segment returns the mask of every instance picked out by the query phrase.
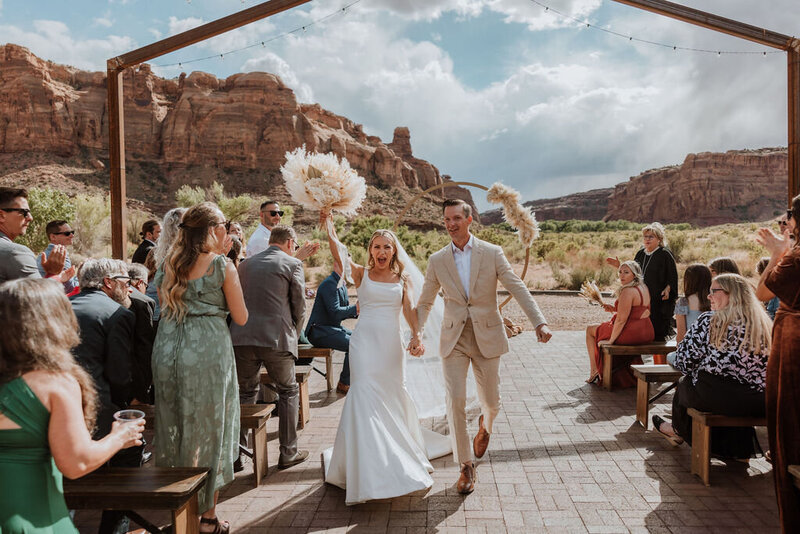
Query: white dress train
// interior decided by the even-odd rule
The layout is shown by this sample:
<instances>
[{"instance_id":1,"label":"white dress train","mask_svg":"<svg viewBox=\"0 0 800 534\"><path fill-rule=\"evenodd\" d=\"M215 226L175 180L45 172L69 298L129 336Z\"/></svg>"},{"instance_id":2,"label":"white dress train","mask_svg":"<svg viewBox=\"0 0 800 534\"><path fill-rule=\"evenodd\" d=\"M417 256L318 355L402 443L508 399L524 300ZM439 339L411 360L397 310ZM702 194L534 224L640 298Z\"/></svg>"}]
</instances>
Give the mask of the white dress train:
<instances>
[{"instance_id":1,"label":"white dress train","mask_svg":"<svg viewBox=\"0 0 800 534\"><path fill-rule=\"evenodd\" d=\"M366 269L358 293L360 316L350 340L350 360L351 386L345 401L334 445L323 452L325 481L346 490L346 504L351 505L369 500L395 497L431 487L433 483L431 459L450 454L452 450L449 437L421 428L415 406L405 387L405 356L400 331L403 283L387 283L372 281Z\"/></svg>"}]
</instances>

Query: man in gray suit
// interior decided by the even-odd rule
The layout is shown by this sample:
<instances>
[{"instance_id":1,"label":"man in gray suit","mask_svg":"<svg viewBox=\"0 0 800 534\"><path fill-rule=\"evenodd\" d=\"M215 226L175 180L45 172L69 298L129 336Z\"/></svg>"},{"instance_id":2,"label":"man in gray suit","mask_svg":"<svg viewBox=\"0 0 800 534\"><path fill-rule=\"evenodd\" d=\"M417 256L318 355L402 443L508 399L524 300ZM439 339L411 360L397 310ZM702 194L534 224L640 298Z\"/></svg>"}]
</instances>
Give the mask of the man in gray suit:
<instances>
[{"instance_id":1,"label":"man in gray suit","mask_svg":"<svg viewBox=\"0 0 800 534\"><path fill-rule=\"evenodd\" d=\"M243 326L231 324L231 336L235 353L241 404L255 404L259 383L259 374L262 363L276 386L278 401L280 457L278 467L284 469L306 461L309 451L297 449L297 428L299 409L299 388L295 378L295 362L298 353L297 340L304 323L305 313L305 279L301 260L294 258L297 236L291 227L279 225L272 228L268 249L247 259L239 266L239 275L249 316L248 322Z\"/></svg>"},{"instance_id":2,"label":"man in gray suit","mask_svg":"<svg viewBox=\"0 0 800 534\"><path fill-rule=\"evenodd\" d=\"M0 187L0 283L10 280L21 278L40 278L40 274L34 254L28 247L13 242L17 238L25 234L29 225L33 220L28 203L27 190L19 188ZM42 256L42 268L48 277L61 275L66 257L66 248L58 244L47 257ZM69 271L69 276L73 275L75 271Z\"/></svg>"}]
</instances>

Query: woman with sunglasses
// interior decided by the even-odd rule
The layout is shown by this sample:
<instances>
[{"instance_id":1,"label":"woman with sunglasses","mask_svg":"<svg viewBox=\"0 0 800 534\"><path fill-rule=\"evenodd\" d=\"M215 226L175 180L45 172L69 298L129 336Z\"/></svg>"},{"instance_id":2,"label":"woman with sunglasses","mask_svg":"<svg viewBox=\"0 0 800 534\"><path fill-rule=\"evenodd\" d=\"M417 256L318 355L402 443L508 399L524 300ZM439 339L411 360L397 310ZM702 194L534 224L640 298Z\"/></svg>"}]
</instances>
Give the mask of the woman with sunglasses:
<instances>
[{"instance_id":1,"label":"woman with sunglasses","mask_svg":"<svg viewBox=\"0 0 800 534\"><path fill-rule=\"evenodd\" d=\"M748 281L740 275L726 273L712 279L709 297L712 311L701 314L678 345L676 350L675 367L683 373L673 398L671 424L655 414L652 419L655 429L676 445L685 441L691 444L692 420L688 413L689 408L728 416L763 417L765 412L765 397L766 367L771 341L771 322ZM759 449L754 429L750 427L712 428L711 453L719 457L737 459L750 458Z\"/></svg>"},{"instance_id":2,"label":"woman with sunglasses","mask_svg":"<svg viewBox=\"0 0 800 534\"><path fill-rule=\"evenodd\" d=\"M792 209L787 211L787 226L781 237L765 227L758 231L757 240L770 252L770 259L760 278L756 292L761 301L779 297L780 307L776 313L772 338L772 346L767 369L766 401L769 439L780 519L784 532L800 532L800 490L793 486L792 478L787 470L788 466L800 464L800 374L800 249L797 245L800 234L797 217L800 213L800 194L792 199Z\"/></svg>"}]
</instances>

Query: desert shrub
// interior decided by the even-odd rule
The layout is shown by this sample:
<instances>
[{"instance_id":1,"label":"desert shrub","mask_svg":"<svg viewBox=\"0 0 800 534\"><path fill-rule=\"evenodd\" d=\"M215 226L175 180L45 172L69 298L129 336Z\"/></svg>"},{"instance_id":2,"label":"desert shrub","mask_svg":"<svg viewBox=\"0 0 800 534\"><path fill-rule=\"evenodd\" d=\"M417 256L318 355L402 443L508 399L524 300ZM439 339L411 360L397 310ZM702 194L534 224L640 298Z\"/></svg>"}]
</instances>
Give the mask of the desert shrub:
<instances>
[{"instance_id":1,"label":"desert shrub","mask_svg":"<svg viewBox=\"0 0 800 534\"><path fill-rule=\"evenodd\" d=\"M682 254L686 247L687 241L687 235L683 232L671 234L668 238L668 247L672 253L677 263L678 262L682 261Z\"/></svg>"},{"instance_id":2,"label":"desert shrub","mask_svg":"<svg viewBox=\"0 0 800 534\"><path fill-rule=\"evenodd\" d=\"M175 194L176 203L178 207L190 207L200 203L206 200L206 192L202 187L198 186L193 187L187 184L185 184L178 189Z\"/></svg>"},{"instance_id":3,"label":"desert shrub","mask_svg":"<svg viewBox=\"0 0 800 534\"><path fill-rule=\"evenodd\" d=\"M64 193L50 188L30 188L28 192L28 200L33 220L29 225L25 234L15 241L28 247L37 254L45 249L49 243L49 239L45 234L45 228L48 222L60 219L69 221L74 229L73 221L75 216L75 203Z\"/></svg>"},{"instance_id":4,"label":"desert shrub","mask_svg":"<svg viewBox=\"0 0 800 534\"><path fill-rule=\"evenodd\" d=\"M189 207L204 201L210 201L216 203L227 220L231 220L247 224L257 217L258 200L247 194L232 196L226 193L223 185L215 181L210 187L204 188L197 186L184 185L179 188L175 195L177 206L182 207ZM281 208L286 213L282 219L283 224L291 225L293 211L289 205Z\"/></svg>"},{"instance_id":5,"label":"desert shrub","mask_svg":"<svg viewBox=\"0 0 800 534\"><path fill-rule=\"evenodd\" d=\"M108 248L110 244L110 199L99 196L87 195L82 194L75 197L74 201L76 209L75 220L73 227L76 231L76 238L74 242L74 248L77 253L84 256L103 256L108 255Z\"/></svg>"}]
</instances>

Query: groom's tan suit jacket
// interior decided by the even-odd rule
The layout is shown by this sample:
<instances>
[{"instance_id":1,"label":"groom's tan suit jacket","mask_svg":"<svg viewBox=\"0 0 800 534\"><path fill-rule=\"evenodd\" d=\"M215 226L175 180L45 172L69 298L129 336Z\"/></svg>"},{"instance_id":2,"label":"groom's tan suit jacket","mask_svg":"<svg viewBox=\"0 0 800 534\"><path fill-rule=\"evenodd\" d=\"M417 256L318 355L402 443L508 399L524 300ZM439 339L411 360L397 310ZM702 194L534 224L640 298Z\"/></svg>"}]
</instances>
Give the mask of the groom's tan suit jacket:
<instances>
[{"instance_id":1,"label":"groom's tan suit jacket","mask_svg":"<svg viewBox=\"0 0 800 534\"><path fill-rule=\"evenodd\" d=\"M417 312L420 326L424 325L437 294L441 287L444 297L444 311L440 347L440 354L444 358L450 355L457 343L468 318L471 319L478 347L485 358L497 358L508 351L508 342L497 301L497 285L498 279L515 298L535 327L547 322L525 285L513 271L502 250L499 246L474 238L470 262L469 299L465 293L456 266L451 243L430 256L424 284L418 303Z\"/></svg>"}]
</instances>

